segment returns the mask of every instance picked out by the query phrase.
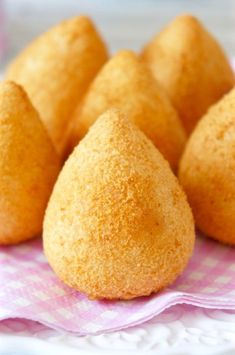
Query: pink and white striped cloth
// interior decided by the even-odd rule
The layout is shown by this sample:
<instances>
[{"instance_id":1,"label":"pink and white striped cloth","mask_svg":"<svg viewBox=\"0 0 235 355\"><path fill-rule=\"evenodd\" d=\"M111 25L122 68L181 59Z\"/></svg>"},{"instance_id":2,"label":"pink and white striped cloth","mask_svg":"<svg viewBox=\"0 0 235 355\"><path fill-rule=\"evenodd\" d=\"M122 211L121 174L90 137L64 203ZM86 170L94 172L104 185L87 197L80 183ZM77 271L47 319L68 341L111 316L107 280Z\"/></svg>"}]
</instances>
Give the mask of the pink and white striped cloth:
<instances>
[{"instance_id":1,"label":"pink and white striped cloth","mask_svg":"<svg viewBox=\"0 0 235 355\"><path fill-rule=\"evenodd\" d=\"M201 236L197 237L194 254L183 275L178 278L176 282L164 291L149 297L144 297L130 301L90 301L85 296L66 286L59 281L48 265L42 251L42 243L39 239L16 246L0 247L0 320L12 318L19 318L37 321L51 328L73 332L79 335L94 334L116 330L139 324L148 320L172 306L183 303L208 308L235 310L235 248L225 246Z\"/></svg>"}]
</instances>

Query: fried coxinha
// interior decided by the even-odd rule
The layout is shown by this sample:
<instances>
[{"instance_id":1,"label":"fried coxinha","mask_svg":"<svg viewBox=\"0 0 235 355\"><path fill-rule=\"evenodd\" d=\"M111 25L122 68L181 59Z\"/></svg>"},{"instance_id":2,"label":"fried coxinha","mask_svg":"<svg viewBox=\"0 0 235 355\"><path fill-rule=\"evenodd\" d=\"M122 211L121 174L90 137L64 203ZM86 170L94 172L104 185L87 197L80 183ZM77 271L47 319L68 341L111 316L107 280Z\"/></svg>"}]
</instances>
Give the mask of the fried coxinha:
<instances>
[{"instance_id":1,"label":"fried coxinha","mask_svg":"<svg viewBox=\"0 0 235 355\"><path fill-rule=\"evenodd\" d=\"M179 178L182 185L185 190L192 208L195 218L196 225L207 235L215 239L225 243L235 245L234 221L235 211L235 89L234 89L212 107L206 115L201 119L189 140L181 161L179 173Z\"/></svg>"},{"instance_id":2,"label":"fried coxinha","mask_svg":"<svg viewBox=\"0 0 235 355\"><path fill-rule=\"evenodd\" d=\"M171 22L147 44L145 46L141 54L142 59L150 68L156 80L164 87L177 111L188 134L192 132L198 120L205 114L209 107L217 101L235 85L234 73L223 49L214 37L203 25L197 18L188 14L178 16Z\"/></svg>"},{"instance_id":3,"label":"fried coxinha","mask_svg":"<svg viewBox=\"0 0 235 355\"><path fill-rule=\"evenodd\" d=\"M0 84L0 196L0 245L5 244L15 244L32 238L40 235L46 206L56 179L60 169L60 160L51 141L46 130L41 121L38 113L32 105L28 97L23 88L13 82L5 81Z\"/></svg>"},{"instance_id":4,"label":"fried coxinha","mask_svg":"<svg viewBox=\"0 0 235 355\"><path fill-rule=\"evenodd\" d=\"M39 112L41 117L58 152L62 157L64 148L67 142L67 130L74 110L81 100L91 81L107 59L107 49L101 37L97 31L91 19L85 16L79 16L64 21L59 24L37 38L14 59L7 69L7 78L12 80L22 85L25 89L33 103Z\"/></svg>"},{"instance_id":5,"label":"fried coxinha","mask_svg":"<svg viewBox=\"0 0 235 355\"><path fill-rule=\"evenodd\" d=\"M92 83L82 103L75 112L70 143L73 148L87 132L90 126L94 123L98 116L108 109L115 107L125 111L130 119L150 138L163 155L169 162L173 170L176 171L179 159L183 151L186 140L186 135L184 129L176 111L172 105L163 88L156 82L148 69L140 61L137 55L131 51L123 50L114 55L102 68Z\"/></svg>"},{"instance_id":6,"label":"fried coxinha","mask_svg":"<svg viewBox=\"0 0 235 355\"><path fill-rule=\"evenodd\" d=\"M59 176L49 202L44 221L43 243L46 256L51 266L60 279L70 286L96 299L128 299L157 292L171 283L181 274L192 254L195 238L193 217L185 195L180 186L168 163L152 143L127 117L117 110L110 110L100 116L84 138L74 150L66 162Z\"/></svg>"}]
</instances>

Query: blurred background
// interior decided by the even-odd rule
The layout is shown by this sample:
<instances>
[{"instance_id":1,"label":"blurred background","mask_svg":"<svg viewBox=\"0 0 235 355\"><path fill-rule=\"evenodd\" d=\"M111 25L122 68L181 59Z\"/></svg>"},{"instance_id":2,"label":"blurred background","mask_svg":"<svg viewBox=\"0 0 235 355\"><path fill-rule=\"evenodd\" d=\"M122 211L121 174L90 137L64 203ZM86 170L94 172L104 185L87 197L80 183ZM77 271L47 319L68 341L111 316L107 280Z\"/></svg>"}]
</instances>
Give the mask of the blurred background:
<instances>
[{"instance_id":1,"label":"blurred background","mask_svg":"<svg viewBox=\"0 0 235 355\"><path fill-rule=\"evenodd\" d=\"M34 37L64 18L80 14L88 14L93 18L99 29L109 46L112 52L122 48L129 48L137 50L155 33L176 15L182 13L189 12L199 17L221 42L227 52L231 56L235 56L235 0L117 0L42 0L38 1L34 0L0 0L0 70L4 70L6 63L14 56Z\"/></svg>"}]
</instances>

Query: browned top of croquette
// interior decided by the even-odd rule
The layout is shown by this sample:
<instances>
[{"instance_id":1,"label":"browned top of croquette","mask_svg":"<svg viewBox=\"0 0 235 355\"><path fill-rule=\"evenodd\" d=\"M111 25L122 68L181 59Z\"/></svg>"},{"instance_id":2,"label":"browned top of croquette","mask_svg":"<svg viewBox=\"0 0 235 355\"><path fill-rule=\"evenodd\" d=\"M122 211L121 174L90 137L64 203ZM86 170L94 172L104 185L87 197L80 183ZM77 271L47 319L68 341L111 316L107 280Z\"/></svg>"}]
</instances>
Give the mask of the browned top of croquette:
<instances>
[{"instance_id":1,"label":"browned top of croquette","mask_svg":"<svg viewBox=\"0 0 235 355\"><path fill-rule=\"evenodd\" d=\"M153 142L175 170L185 143L185 133L177 114L164 91L156 82L147 68L141 63L136 54L127 50L123 50L114 55L103 67L91 85L89 90L82 104L78 109L76 116L76 125L73 134L73 138L74 144L77 144L78 140L84 136L91 125L94 123L98 116L108 109L115 107L124 110L128 116Z\"/></svg>"},{"instance_id":2,"label":"browned top of croquette","mask_svg":"<svg viewBox=\"0 0 235 355\"><path fill-rule=\"evenodd\" d=\"M94 298L120 298L127 299L142 295L147 295L164 287L175 279L182 271L191 255L194 242L194 226L191 212L183 192L180 187L167 162L142 132L117 110L110 110L103 114L91 128L86 136L75 149L65 164L57 181L46 212L43 236L45 253L52 268L64 282Z\"/></svg>"},{"instance_id":3,"label":"browned top of croquette","mask_svg":"<svg viewBox=\"0 0 235 355\"><path fill-rule=\"evenodd\" d=\"M143 50L141 57L148 64L157 80L163 85L170 97L181 118L185 128L188 133L192 131L199 118L206 112L210 105L217 101L234 86L234 74L227 58L221 46L197 18L191 15L186 14L177 17L148 43Z\"/></svg>"},{"instance_id":4,"label":"browned top of croquette","mask_svg":"<svg viewBox=\"0 0 235 355\"><path fill-rule=\"evenodd\" d=\"M234 226L235 204L235 103L235 88L233 90L212 107L204 117L199 122L189 140L180 164L179 177L182 184L188 196L189 201L192 207L197 225L205 233L221 241L231 244L235 244Z\"/></svg>"},{"instance_id":5,"label":"browned top of croquette","mask_svg":"<svg viewBox=\"0 0 235 355\"><path fill-rule=\"evenodd\" d=\"M7 77L15 81L24 86L30 97L33 103L38 110L58 151L62 152L67 138L66 131L74 110L76 106L81 99L91 81L107 58L107 53L105 45L91 20L85 16L79 16L63 21L36 39L12 61L7 71Z\"/></svg>"},{"instance_id":6,"label":"browned top of croquette","mask_svg":"<svg viewBox=\"0 0 235 355\"><path fill-rule=\"evenodd\" d=\"M34 237L40 233L42 225L42 220L49 196L60 167L59 160L49 137L44 127L39 118L38 114L31 104L26 94L22 88L16 84L12 82L5 81L0 84L0 193L0 244L7 244L16 243Z\"/></svg>"}]
</instances>

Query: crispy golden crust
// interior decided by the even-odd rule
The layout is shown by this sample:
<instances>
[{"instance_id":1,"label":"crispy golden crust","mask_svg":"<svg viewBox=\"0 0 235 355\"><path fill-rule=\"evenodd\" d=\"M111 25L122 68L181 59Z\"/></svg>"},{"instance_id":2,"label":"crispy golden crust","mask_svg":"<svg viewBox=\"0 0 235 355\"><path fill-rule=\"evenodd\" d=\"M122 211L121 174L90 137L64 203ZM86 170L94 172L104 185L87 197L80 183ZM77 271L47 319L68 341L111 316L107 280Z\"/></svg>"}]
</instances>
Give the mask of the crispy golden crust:
<instances>
[{"instance_id":1,"label":"crispy golden crust","mask_svg":"<svg viewBox=\"0 0 235 355\"><path fill-rule=\"evenodd\" d=\"M208 113L199 122L188 143L180 164L179 175L180 181L185 190L194 213L196 224L204 233L222 242L235 245L234 219L235 213L235 89L234 89L210 109Z\"/></svg>"},{"instance_id":2,"label":"crispy golden crust","mask_svg":"<svg viewBox=\"0 0 235 355\"><path fill-rule=\"evenodd\" d=\"M72 146L75 146L78 142L86 133L88 129L95 121L98 116L108 109L114 107L122 109L127 113L129 118L147 135L170 163L173 169L176 169L180 157L185 143L185 133L177 114L170 102L167 96L154 80L149 71L139 60L133 52L129 51L121 51L112 58L102 69L91 85L89 90L82 104L78 109L75 115L75 125L72 132Z\"/></svg>"},{"instance_id":3,"label":"crispy golden crust","mask_svg":"<svg viewBox=\"0 0 235 355\"><path fill-rule=\"evenodd\" d=\"M151 42L144 48L141 56L143 60L150 68L156 79L164 86L180 116L187 132L190 133L198 120L207 110L210 106L218 100L234 86L234 75L223 50L213 37L203 26L198 19L190 15L183 15L178 17L173 21L157 35L153 38Z\"/></svg>"},{"instance_id":4,"label":"crispy golden crust","mask_svg":"<svg viewBox=\"0 0 235 355\"><path fill-rule=\"evenodd\" d=\"M59 159L45 129L42 124L37 113L31 104L26 94L21 87L12 82L2 82L0 85L0 188L0 244L14 244L31 238L37 236L41 232L44 213L51 191L60 168Z\"/></svg>"},{"instance_id":5,"label":"crispy golden crust","mask_svg":"<svg viewBox=\"0 0 235 355\"><path fill-rule=\"evenodd\" d=\"M66 131L74 109L84 94L90 82L107 59L107 54L105 46L103 42L90 19L84 16L80 16L64 21L41 36L37 39L18 56L10 65L7 71L7 77L21 84L26 90L35 106L38 110L43 121L59 153L63 152L64 146L67 138Z\"/></svg>"},{"instance_id":6,"label":"crispy golden crust","mask_svg":"<svg viewBox=\"0 0 235 355\"><path fill-rule=\"evenodd\" d=\"M103 114L91 128L86 136L75 149L65 164L56 184L45 215L43 236L44 250L50 264L56 273L65 283L86 294L91 298L128 299L158 291L173 281L182 272L192 253L194 242L194 225L192 215L185 196L167 162L144 134L118 111L110 110Z\"/></svg>"}]
</instances>

